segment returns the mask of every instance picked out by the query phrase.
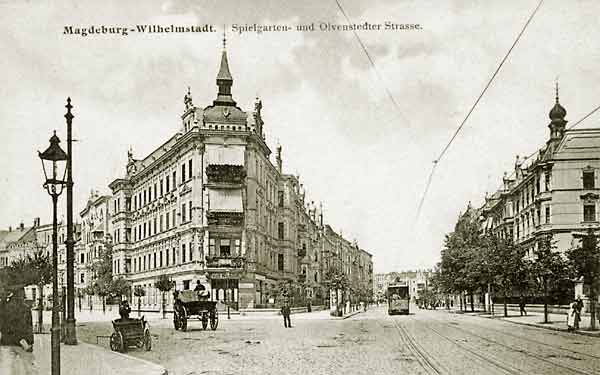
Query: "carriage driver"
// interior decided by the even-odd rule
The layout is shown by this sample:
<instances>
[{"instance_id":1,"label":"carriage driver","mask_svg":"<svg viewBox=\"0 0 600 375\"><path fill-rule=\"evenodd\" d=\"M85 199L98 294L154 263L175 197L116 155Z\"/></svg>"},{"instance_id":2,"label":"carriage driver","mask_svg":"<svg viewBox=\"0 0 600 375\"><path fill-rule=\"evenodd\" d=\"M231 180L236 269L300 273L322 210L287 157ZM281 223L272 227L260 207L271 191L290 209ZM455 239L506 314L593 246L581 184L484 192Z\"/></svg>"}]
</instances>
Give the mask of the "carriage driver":
<instances>
[{"instance_id":1,"label":"carriage driver","mask_svg":"<svg viewBox=\"0 0 600 375\"><path fill-rule=\"evenodd\" d=\"M206 291L206 289L204 285L202 285L200 280L197 280L197 283L194 289L195 293L196 291L198 295L198 297L205 299L210 297L210 292Z\"/></svg>"}]
</instances>

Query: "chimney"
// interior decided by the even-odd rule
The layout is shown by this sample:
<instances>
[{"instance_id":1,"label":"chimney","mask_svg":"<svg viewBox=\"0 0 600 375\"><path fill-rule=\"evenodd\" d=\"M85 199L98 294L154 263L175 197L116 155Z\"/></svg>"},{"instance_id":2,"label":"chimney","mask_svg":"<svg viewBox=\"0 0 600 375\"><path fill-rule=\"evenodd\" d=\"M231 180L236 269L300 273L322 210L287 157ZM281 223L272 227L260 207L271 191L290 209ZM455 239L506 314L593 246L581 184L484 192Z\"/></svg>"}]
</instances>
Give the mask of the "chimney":
<instances>
[{"instance_id":1,"label":"chimney","mask_svg":"<svg viewBox=\"0 0 600 375\"><path fill-rule=\"evenodd\" d=\"M281 145L278 145L277 148L277 155L276 157L277 169L279 173L282 173L282 149Z\"/></svg>"},{"instance_id":2,"label":"chimney","mask_svg":"<svg viewBox=\"0 0 600 375\"><path fill-rule=\"evenodd\" d=\"M35 218L33 222L33 226L36 228L40 226L40 218L38 217L36 218Z\"/></svg>"},{"instance_id":3,"label":"chimney","mask_svg":"<svg viewBox=\"0 0 600 375\"><path fill-rule=\"evenodd\" d=\"M19 226L19 228L22 232L24 229L24 224L22 221Z\"/></svg>"},{"instance_id":4,"label":"chimney","mask_svg":"<svg viewBox=\"0 0 600 375\"><path fill-rule=\"evenodd\" d=\"M12 232L12 226L9 226L9 232Z\"/></svg>"}]
</instances>

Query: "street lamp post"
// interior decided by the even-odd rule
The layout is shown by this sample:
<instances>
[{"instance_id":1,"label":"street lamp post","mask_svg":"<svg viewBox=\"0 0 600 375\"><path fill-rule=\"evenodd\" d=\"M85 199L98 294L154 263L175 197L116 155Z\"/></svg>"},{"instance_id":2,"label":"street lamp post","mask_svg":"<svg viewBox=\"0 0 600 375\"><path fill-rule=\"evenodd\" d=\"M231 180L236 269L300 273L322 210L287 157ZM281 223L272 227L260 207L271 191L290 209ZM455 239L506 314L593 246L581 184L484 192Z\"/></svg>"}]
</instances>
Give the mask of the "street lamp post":
<instances>
[{"instance_id":1,"label":"street lamp post","mask_svg":"<svg viewBox=\"0 0 600 375\"><path fill-rule=\"evenodd\" d=\"M71 112L72 107L70 97L67 97L67 112L65 116L67 127L67 178L66 182L67 200L67 229L66 252L67 261L66 265L67 281L67 316L66 325L65 344L72 345L76 345L77 343L74 310L74 251L73 224L73 193L72 164L72 120L74 116Z\"/></svg>"},{"instance_id":2,"label":"street lamp post","mask_svg":"<svg viewBox=\"0 0 600 375\"><path fill-rule=\"evenodd\" d=\"M58 274L58 254L57 231L57 203L59 195L61 194L65 185L64 170L67 159L67 155L59 146L60 141L55 132L50 139L50 146L42 153L38 153L41 160L45 177L45 181L43 185L52 199L53 207L52 257L53 267L53 296L52 317L51 340L51 375L60 375L60 338L59 303Z\"/></svg>"}]
</instances>

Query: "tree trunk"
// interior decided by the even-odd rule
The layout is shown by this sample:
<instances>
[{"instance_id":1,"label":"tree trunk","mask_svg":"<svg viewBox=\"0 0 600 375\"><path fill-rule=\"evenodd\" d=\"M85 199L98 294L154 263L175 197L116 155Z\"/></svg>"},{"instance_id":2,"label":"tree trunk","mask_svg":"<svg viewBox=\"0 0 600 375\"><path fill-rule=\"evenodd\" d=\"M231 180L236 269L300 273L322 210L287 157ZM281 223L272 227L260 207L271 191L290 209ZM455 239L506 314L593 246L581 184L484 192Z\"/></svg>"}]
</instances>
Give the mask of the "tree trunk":
<instances>
[{"instance_id":1,"label":"tree trunk","mask_svg":"<svg viewBox=\"0 0 600 375\"><path fill-rule=\"evenodd\" d=\"M166 317L166 313L165 308L166 310L165 292L162 292L162 318L165 319Z\"/></svg>"},{"instance_id":2,"label":"tree trunk","mask_svg":"<svg viewBox=\"0 0 600 375\"><path fill-rule=\"evenodd\" d=\"M507 306L507 293L505 289L504 294L504 299L503 303L504 309L504 317L508 317Z\"/></svg>"},{"instance_id":3,"label":"tree trunk","mask_svg":"<svg viewBox=\"0 0 600 375\"><path fill-rule=\"evenodd\" d=\"M459 295L459 301L460 307L460 311L463 311L462 296L462 291Z\"/></svg>"},{"instance_id":4,"label":"tree trunk","mask_svg":"<svg viewBox=\"0 0 600 375\"><path fill-rule=\"evenodd\" d=\"M102 296L102 304L103 312L105 315L106 311L106 305L105 296Z\"/></svg>"},{"instance_id":5,"label":"tree trunk","mask_svg":"<svg viewBox=\"0 0 600 375\"><path fill-rule=\"evenodd\" d=\"M471 291L470 296L470 300L471 312L474 312L474 295Z\"/></svg>"},{"instance_id":6,"label":"tree trunk","mask_svg":"<svg viewBox=\"0 0 600 375\"><path fill-rule=\"evenodd\" d=\"M596 327L596 312L597 294L595 290L594 289L594 284L592 284L590 288L590 299L589 299L591 303L590 306L590 319L591 317L590 325L590 329L595 331Z\"/></svg>"},{"instance_id":7,"label":"tree trunk","mask_svg":"<svg viewBox=\"0 0 600 375\"><path fill-rule=\"evenodd\" d=\"M44 300L43 289L44 285L40 284L42 285L38 285L39 293L38 314L38 324L37 333L43 333L43 320Z\"/></svg>"},{"instance_id":8,"label":"tree trunk","mask_svg":"<svg viewBox=\"0 0 600 375\"><path fill-rule=\"evenodd\" d=\"M141 298L142 297L138 296L138 317L140 316L141 312Z\"/></svg>"},{"instance_id":9,"label":"tree trunk","mask_svg":"<svg viewBox=\"0 0 600 375\"><path fill-rule=\"evenodd\" d=\"M549 323L548 318L548 295L547 280L548 279L544 278L544 323Z\"/></svg>"}]
</instances>

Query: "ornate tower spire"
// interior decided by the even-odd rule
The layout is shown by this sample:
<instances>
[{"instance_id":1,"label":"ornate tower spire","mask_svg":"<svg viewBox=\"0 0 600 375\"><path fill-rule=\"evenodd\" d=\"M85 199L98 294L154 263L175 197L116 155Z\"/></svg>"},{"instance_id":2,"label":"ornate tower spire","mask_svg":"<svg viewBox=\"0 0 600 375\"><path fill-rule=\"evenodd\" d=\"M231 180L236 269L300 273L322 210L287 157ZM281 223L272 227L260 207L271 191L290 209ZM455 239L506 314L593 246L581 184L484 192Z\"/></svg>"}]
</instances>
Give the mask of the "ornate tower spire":
<instances>
[{"instance_id":1,"label":"ornate tower spire","mask_svg":"<svg viewBox=\"0 0 600 375\"><path fill-rule=\"evenodd\" d=\"M231 88L233 81L229 68L227 55L226 50L226 36L224 30L223 39L223 49L221 57L220 67L217 76L216 81L218 88L218 94L217 98L214 102L215 105L220 105L235 106L236 104L232 97L231 92Z\"/></svg>"},{"instance_id":2,"label":"ornate tower spire","mask_svg":"<svg viewBox=\"0 0 600 375\"><path fill-rule=\"evenodd\" d=\"M565 119L567 112L565 108L560 104L559 99L559 91L558 78L555 83L555 104L549 113L549 117L551 120L549 127L551 132L550 137L551 140L559 140L562 138L567 122Z\"/></svg>"}]
</instances>

